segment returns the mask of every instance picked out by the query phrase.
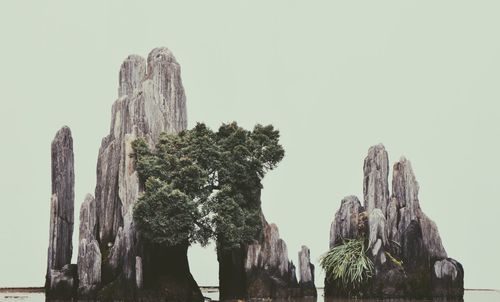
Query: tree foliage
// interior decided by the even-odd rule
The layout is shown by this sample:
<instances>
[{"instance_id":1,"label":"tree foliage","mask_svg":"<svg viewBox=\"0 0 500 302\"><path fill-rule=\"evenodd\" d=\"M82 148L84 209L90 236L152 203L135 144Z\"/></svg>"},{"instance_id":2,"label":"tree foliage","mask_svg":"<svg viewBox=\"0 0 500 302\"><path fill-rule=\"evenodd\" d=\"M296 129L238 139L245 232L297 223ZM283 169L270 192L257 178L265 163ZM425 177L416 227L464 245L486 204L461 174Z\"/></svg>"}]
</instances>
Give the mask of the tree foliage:
<instances>
[{"instance_id":1,"label":"tree foliage","mask_svg":"<svg viewBox=\"0 0 500 302\"><path fill-rule=\"evenodd\" d=\"M216 133L200 122L193 129L176 134L162 133L155 148L151 149L143 139L136 140L132 144L136 166L141 182L144 186L144 193L137 202L134 209L134 219L142 235L151 242L172 246L188 241L189 243L198 242L204 245L212 238L225 247L236 247L254 240L259 233L261 228L260 207L260 198L261 180L269 170L274 169L284 156L284 149L279 143L279 131L270 126L256 125L252 131L245 130L235 123L223 124Z\"/></svg>"}]
</instances>

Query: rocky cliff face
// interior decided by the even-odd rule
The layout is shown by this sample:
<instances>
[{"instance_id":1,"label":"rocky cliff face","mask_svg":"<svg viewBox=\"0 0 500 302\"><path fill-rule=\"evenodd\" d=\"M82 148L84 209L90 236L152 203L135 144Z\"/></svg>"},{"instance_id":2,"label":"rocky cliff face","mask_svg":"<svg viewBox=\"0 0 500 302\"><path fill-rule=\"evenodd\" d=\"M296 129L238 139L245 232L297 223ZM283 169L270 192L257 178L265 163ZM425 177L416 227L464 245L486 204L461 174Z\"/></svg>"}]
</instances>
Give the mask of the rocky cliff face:
<instances>
[{"instance_id":1,"label":"rocky cliff face","mask_svg":"<svg viewBox=\"0 0 500 302\"><path fill-rule=\"evenodd\" d=\"M263 215L262 217L263 225L263 237L261 241L248 246L246 252L245 268L247 289L247 298L285 298L298 295L298 284L296 274L296 269L292 261L289 260L287 246L283 239L280 238L278 227L274 224L268 224Z\"/></svg>"},{"instance_id":2,"label":"rocky cliff face","mask_svg":"<svg viewBox=\"0 0 500 302\"><path fill-rule=\"evenodd\" d=\"M317 291L315 286L314 277L315 269L314 265L310 261L310 249L306 246L302 246L298 254L299 262L299 271L300 277L299 286L301 290L301 296L308 297L317 297Z\"/></svg>"},{"instance_id":3,"label":"rocky cliff face","mask_svg":"<svg viewBox=\"0 0 500 302\"><path fill-rule=\"evenodd\" d=\"M134 169L132 160L129 156L132 150L131 145L132 141L139 137L144 137L153 147L161 132L176 133L187 128L186 100L180 74L180 66L171 52L165 48L156 48L149 55L147 61L141 57L136 55L129 56L123 63L120 70L119 87L119 98L113 105L110 132L103 140L99 151L97 171L96 201L98 209L98 219L99 223L98 234L100 241L105 244L113 244L120 227L124 228L125 217L138 196L139 188L137 173Z\"/></svg>"},{"instance_id":4,"label":"rocky cliff face","mask_svg":"<svg viewBox=\"0 0 500 302\"><path fill-rule=\"evenodd\" d=\"M363 184L364 208L355 196L346 197L335 215L330 234L330 248L342 243L340 238L356 238L364 235L369 249L368 253L375 265L375 275L362 290L355 291L354 295L369 297L393 298L400 297L428 298L432 297L449 298L461 298L463 294L463 280L464 272L460 263L447 257L436 224L422 212L418 197L419 186L409 161L403 158L393 165L392 194L389 198L388 181L388 156L383 145L378 145L370 148L364 162L364 179ZM337 287L331 282L325 279L325 294L329 296L342 296L353 295L352 291ZM360 232L365 224L366 233ZM368 222L362 222L366 217Z\"/></svg>"},{"instance_id":5,"label":"rocky cliff face","mask_svg":"<svg viewBox=\"0 0 500 302\"><path fill-rule=\"evenodd\" d=\"M316 296L316 289L314 283L314 267L310 262L310 252L305 245L299 254L300 276L300 284L297 280L296 266L289 260L287 246L284 240L280 238L278 227L274 224L269 224L262 213L262 236L254 243L240 248L227 250L218 247L219 275L220 300L241 299L287 299L292 297L311 296Z\"/></svg>"},{"instance_id":6,"label":"rocky cliff face","mask_svg":"<svg viewBox=\"0 0 500 302\"><path fill-rule=\"evenodd\" d=\"M70 129L65 126L57 132L51 146L52 176L52 194L50 210L50 227L46 281L45 286L48 297L67 297L73 295L73 291L76 284L75 268L71 265L72 249L72 241L74 218L74 165L73 142Z\"/></svg>"},{"instance_id":7,"label":"rocky cliff face","mask_svg":"<svg viewBox=\"0 0 500 302\"><path fill-rule=\"evenodd\" d=\"M111 294L115 299L118 294L128 296L141 290L151 290L150 295L154 295L162 290L173 295L178 299L192 299L176 295L181 287L172 285L176 282L166 282L162 284L153 284L144 276L149 276L152 270L160 278L169 274L167 266L158 272L156 262L147 260L153 259L157 252L153 246L145 249L135 229L132 212L134 204L142 188L131 157L133 141L142 136L153 148L161 132L177 133L187 128L186 99L181 79L180 66L171 52L165 48L158 48L151 51L146 60L138 56L129 56L123 63L120 70L118 94L120 98L113 104L110 134L103 139L98 158L96 196L98 230L97 236L103 256L102 275L103 296ZM190 273L186 255L187 249L173 252L165 251L167 256L172 253L171 261L180 263L176 276L179 278L189 280L188 284L198 296L193 300L201 300L201 295Z\"/></svg>"},{"instance_id":8,"label":"rocky cliff face","mask_svg":"<svg viewBox=\"0 0 500 302\"><path fill-rule=\"evenodd\" d=\"M113 104L109 134L102 139L98 155L95 197L87 195L80 211L78 266L70 264L72 250L71 241L73 226L73 188L74 184L72 144L69 129L63 127L53 143L53 190L51 224L51 234L47 275L47 288L52 290L55 284L59 284L66 297L72 297L107 300L116 299L191 301L202 301L203 297L190 272L187 256L188 243L170 248L165 248L142 241L134 226L133 207L143 188L131 157L133 140L143 137L153 148L162 132L177 133L187 128L186 99L180 73L180 66L171 52L165 48L158 48L151 51L147 59L134 55L128 57L121 66L119 76L118 98ZM262 215L262 236L249 246L219 252L221 298L259 297L266 298L305 295L315 295L314 280L314 267L310 262L308 249L304 247L299 256L301 283L297 282L295 267L289 259L286 244L280 237L276 225L267 223Z\"/></svg>"},{"instance_id":9,"label":"rocky cliff face","mask_svg":"<svg viewBox=\"0 0 500 302\"><path fill-rule=\"evenodd\" d=\"M117 298L124 297L130 298L135 296L142 290L152 295L168 286L168 282L162 285L155 284L153 290L145 277L153 270L160 275L169 271L157 271L150 259L157 253L152 246L146 249L135 229L132 212L134 204L142 189L133 160L130 156L132 152L131 144L136 139L142 136L153 148L161 132L177 133L187 128L186 99L182 85L180 66L168 48L156 48L149 53L147 60L137 55L132 55L125 59L120 69L119 77L118 98L112 107L110 132L102 141L98 156L95 198L88 195L81 209L79 252L78 263L79 295L83 297ZM176 252L172 256L181 258L171 260L186 264L180 266L184 270L177 272L180 278L190 278L190 286L197 287L190 273L187 258ZM176 292L175 288L170 288L170 292ZM201 295L193 300L201 300Z\"/></svg>"},{"instance_id":10,"label":"rocky cliff face","mask_svg":"<svg viewBox=\"0 0 500 302\"><path fill-rule=\"evenodd\" d=\"M85 200L81 207L80 214L79 236L78 265L78 277L79 281L78 292L78 296L94 296L101 283L101 265L102 257L97 239L97 215L95 199L92 195L88 194L85 198Z\"/></svg>"}]
</instances>

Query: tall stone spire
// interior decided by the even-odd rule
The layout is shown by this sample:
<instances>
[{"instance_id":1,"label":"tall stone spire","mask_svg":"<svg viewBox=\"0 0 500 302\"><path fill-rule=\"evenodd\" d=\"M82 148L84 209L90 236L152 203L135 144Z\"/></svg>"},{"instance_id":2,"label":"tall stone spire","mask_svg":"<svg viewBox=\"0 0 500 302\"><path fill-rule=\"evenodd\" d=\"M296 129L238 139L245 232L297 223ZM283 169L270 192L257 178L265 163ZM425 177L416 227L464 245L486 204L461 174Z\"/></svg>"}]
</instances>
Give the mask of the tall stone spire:
<instances>
[{"instance_id":1,"label":"tall stone spire","mask_svg":"<svg viewBox=\"0 0 500 302\"><path fill-rule=\"evenodd\" d=\"M140 289L143 282L142 274L148 272L142 267L149 264L143 258L144 251L133 222L133 207L142 191L132 154L132 142L138 138L142 138L153 148L162 132L177 133L187 128L186 99L182 83L180 66L170 50L164 47L153 49L148 56L147 60L137 55L128 56L121 65L119 76L118 99L113 103L110 129L109 133L102 141L98 157L95 196L96 229L95 238L99 244L99 250L92 244L90 258L94 255L102 254L102 266L103 277L101 282L105 284L116 281L121 285L120 290L122 295L128 295L128 290ZM90 288L95 287L98 280L98 269L94 268L95 277L88 280ZM82 257L82 263L91 261L84 261L87 257Z\"/></svg>"},{"instance_id":2,"label":"tall stone spire","mask_svg":"<svg viewBox=\"0 0 500 302\"><path fill-rule=\"evenodd\" d=\"M363 186L364 202L364 208L369 212L376 208L379 208L385 216L389 198L388 179L389 168L388 155L383 145L379 144L370 148L364 162L363 168L364 176Z\"/></svg>"},{"instance_id":3,"label":"tall stone spire","mask_svg":"<svg viewBox=\"0 0 500 302\"><path fill-rule=\"evenodd\" d=\"M51 146L51 157L52 193L50 211L50 225L48 255L46 281L46 287L49 293L57 290L63 282L61 280L64 274L60 272L70 270L69 266L71 262L72 252L72 240L74 221L74 164L73 143L70 128L64 125L56 134Z\"/></svg>"}]
</instances>

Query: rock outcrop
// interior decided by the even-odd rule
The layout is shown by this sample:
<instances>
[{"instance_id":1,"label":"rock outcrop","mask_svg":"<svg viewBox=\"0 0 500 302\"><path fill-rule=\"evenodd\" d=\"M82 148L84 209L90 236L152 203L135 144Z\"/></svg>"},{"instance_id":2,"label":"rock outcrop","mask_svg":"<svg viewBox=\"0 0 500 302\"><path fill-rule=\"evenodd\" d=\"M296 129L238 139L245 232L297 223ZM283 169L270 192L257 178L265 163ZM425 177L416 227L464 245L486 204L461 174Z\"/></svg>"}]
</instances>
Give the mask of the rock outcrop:
<instances>
[{"instance_id":1,"label":"rock outcrop","mask_svg":"<svg viewBox=\"0 0 500 302\"><path fill-rule=\"evenodd\" d=\"M315 286L314 277L315 269L314 265L310 261L310 249L306 246L302 246L298 254L299 262L299 268L300 278L299 285L301 292L301 296L306 297L317 297L317 291Z\"/></svg>"},{"instance_id":2,"label":"rock outcrop","mask_svg":"<svg viewBox=\"0 0 500 302\"><path fill-rule=\"evenodd\" d=\"M51 146L51 155L52 193L50 211L50 225L48 255L46 279L45 287L47 296L52 297L64 298L73 295L74 288L77 283L76 279L75 268L71 265L72 249L72 240L74 221L74 165L73 142L70 129L65 126L60 129L56 134Z\"/></svg>"},{"instance_id":3,"label":"rock outcrop","mask_svg":"<svg viewBox=\"0 0 500 302\"><path fill-rule=\"evenodd\" d=\"M309 250L306 246L299 256L301 283L297 281L296 266L289 260L287 246L284 240L280 238L278 227L274 224L269 224L261 213L262 227L262 236L256 242L247 246L226 250L219 247L217 251L219 266L219 278L220 300L249 299L288 299L293 297L316 296L316 289L314 283L314 266L310 263Z\"/></svg>"},{"instance_id":4,"label":"rock outcrop","mask_svg":"<svg viewBox=\"0 0 500 302\"><path fill-rule=\"evenodd\" d=\"M363 190L364 198L364 208L369 212L376 208L380 208L385 216L389 197L388 183L387 183L389 168L388 155L383 145L379 144L370 148L367 156L364 161L363 171L364 173Z\"/></svg>"},{"instance_id":5,"label":"rock outcrop","mask_svg":"<svg viewBox=\"0 0 500 302\"><path fill-rule=\"evenodd\" d=\"M68 298L110 300L132 300L203 301L203 296L190 271L187 257L188 241L178 246L168 248L143 241L134 224L133 213L134 205L141 193L144 185L135 168L132 144L137 138L143 138L153 149L162 131L174 134L187 129L186 99L180 73L180 66L171 52L165 48L156 48L150 52L147 59L134 55L128 56L121 66L119 76L118 98L113 104L109 134L102 139L97 162L95 197L87 195L80 211L78 266L70 264L73 221L73 152L66 152L67 143L72 141L68 130L62 128L53 145L53 190L51 224L51 236L47 276L47 288L52 289L55 283ZM263 298L288 297L315 294L314 281L314 266L310 263L309 250L304 249L300 254L301 272L301 284L297 282L295 267L289 259L286 244L280 237L276 225L267 223L262 214L262 232L252 245L229 249L218 248L220 275L221 298ZM254 194L260 206L260 190Z\"/></svg>"},{"instance_id":6,"label":"rock outcrop","mask_svg":"<svg viewBox=\"0 0 500 302\"><path fill-rule=\"evenodd\" d=\"M152 246L145 248L135 228L133 218L133 207L143 188L131 157L133 151L132 142L139 137L144 138L153 148L162 132L177 133L187 128L186 99L181 79L180 66L168 48L156 48L149 53L147 60L137 55L129 56L122 64L119 76L118 100L113 104L110 132L102 141L97 164L97 183L95 193L95 198L97 213L97 239L102 257L102 277L98 296L102 298L111 297L128 297L140 295L141 291L158 298L162 292L166 298L202 300L201 294L189 271L186 254L188 249L181 248L165 252L164 257L170 253L173 258L169 260L178 265L177 276L172 275L167 266L159 265L152 260L158 253L158 247ZM161 285L147 276L155 275L164 281ZM181 293L195 291L197 298L192 295L184 297ZM179 284L190 287L185 291Z\"/></svg>"},{"instance_id":7,"label":"rock outcrop","mask_svg":"<svg viewBox=\"0 0 500 302\"><path fill-rule=\"evenodd\" d=\"M360 202L356 196L348 196L341 200L341 206L335 215L334 219L331 225L330 234L330 248L332 248L337 244L341 242L343 238L356 238L358 234L359 225L362 219L361 219L360 215L364 210Z\"/></svg>"},{"instance_id":8,"label":"rock outcrop","mask_svg":"<svg viewBox=\"0 0 500 302\"><path fill-rule=\"evenodd\" d=\"M89 194L85 197L85 200L81 207L80 214L79 236L78 265L78 276L79 282L78 291L78 295L89 297L93 296L99 288L101 281L101 263L102 257L97 239L97 216L95 200L93 196Z\"/></svg>"},{"instance_id":9,"label":"rock outcrop","mask_svg":"<svg viewBox=\"0 0 500 302\"><path fill-rule=\"evenodd\" d=\"M325 278L325 296L351 296L381 298L462 298L464 272L460 263L448 257L441 240L436 224L422 212L418 197L419 186L409 161L403 158L393 165L392 194L389 198L388 181L388 156L383 145L378 145L370 148L364 162L364 179L363 184L364 208L355 197L347 197L342 200L340 209L336 213L331 229L330 240L330 248L343 243L342 238L364 238L368 249L367 253L375 265L374 276L360 289L342 288ZM363 222L364 217L368 217L367 221ZM361 230L366 227L366 233Z\"/></svg>"},{"instance_id":10,"label":"rock outcrop","mask_svg":"<svg viewBox=\"0 0 500 302\"><path fill-rule=\"evenodd\" d=\"M287 298L299 295L296 273L296 269L292 261L289 260L288 255L287 246L283 239L280 238L278 227L273 223L269 225L262 215L263 225L264 224L262 241L248 246L245 263L247 298Z\"/></svg>"},{"instance_id":11,"label":"rock outcrop","mask_svg":"<svg viewBox=\"0 0 500 302\"><path fill-rule=\"evenodd\" d=\"M71 240L73 229L74 182L72 141L69 128L64 128L59 131L52 145L52 186L51 225L47 277L47 289L55 288L53 282L71 284L73 292L67 295L75 297L77 291L79 298L124 299L135 299L143 292L154 299L173 298L179 300L202 301L201 293L189 271L185 246L162 252L172 256L167 262L174 263L177 268L175 278L166 266L158 266L152 259L161 254L153 247L145 247L134 227L132 208L143 188L131 157L133 140L143 137L153 148L161 132L177 133L187 128L186 101L180 73L180 66L168 48L155 48L146 59L132 54L122 64L119 75L118 98L113 105L110 132L102 141L98 157L95 196L87 195L80 211L78 266L70 265L72 251ZM162 284L151 284L151 276L165 277ZM190 292L188 296L182 296L182 292Z\"/></svg>"}]
</instances>

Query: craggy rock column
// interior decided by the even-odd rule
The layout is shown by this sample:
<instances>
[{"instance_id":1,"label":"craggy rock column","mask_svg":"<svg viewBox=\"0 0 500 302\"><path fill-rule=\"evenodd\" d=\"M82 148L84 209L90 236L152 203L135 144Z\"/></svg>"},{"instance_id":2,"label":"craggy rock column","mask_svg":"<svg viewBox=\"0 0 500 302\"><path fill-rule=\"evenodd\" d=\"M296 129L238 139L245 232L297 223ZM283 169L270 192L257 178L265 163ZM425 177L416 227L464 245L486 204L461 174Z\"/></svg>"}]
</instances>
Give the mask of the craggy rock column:
<instances>
[{"instance_id":1,"label":"craggy rock column","mask_svg":"<svg viewBox=\"0 0 500 302\"><path fill-rule=\"evenodd\" d=\"M103 299L112 298L116 299L133 297L147 291L149 295L163 293L178 300L202 300L201 294L190 274L184 247L173 248L161 257L174 257L168 260L179 265L176 277L190 281L181 286L164 265L157 266L159 253L154 246L145 246L135 228L133 220L133 207L142 189L132 156L132 142L139 137L144 138L152 148L155 145L161 132L177 133L187 128L186 99L181 79L180 65L168 48L156 48L151 51L147 59L134 55L128 56L121 66L119 76L118 98L112 106L112 118L110 132L102 141L98 157L95 196L97 226L95 235L102 258L101 279L97 296ZM182 297L182 292L192 292L196 292L196 298ZM164 283L154 282L148 277L155 273ZM158 267L164 268L158 272Z\"/></svg>"},{"instance_id":2,"label":"craggy rock column","mask_svg":"<svg viewBox=\"0 0 500 302\"><path fill-rule=\"evenodd\" d=\"M329 242L330 249L342 243L342 239L353 239L364 235L363 232L365 228L366 221L366 217L363 206L357 197L353 195L342 198L339 210L335 213L334 218L331 224ZM347 296L343 289L333 282L330 282L326 277L324 291L325 296Z\"/></svg>"},{"instance_id":3,"label":"craggy rock column","mask_svg":"<svg viewBox=\"0 0 500 302\"><path fill-rule=\"evenodd\" d=\"M74 295L75 286L77 282L76 277L76 266L71 265L72 249L72 240L74 220L74 165L73 142L70 129L65 126L58 131L51 145L52 172L52 194L50 212L50 227L46 281L45 286L47 297L62 298L70 297Z\"/></svg>"},{"instance_id":4,"label":"craggy rock column","mask_svg":"<svg viewBox=\"0 0 500 302\"><path fill-rule=\"evenodd\" d=\"M80 214L79 240L78 263L78 276L79 280L78 293L79 296L90 297L94 296L101 282L101 260L102 256L100 252L98 240L96 240L97 234L97 226L96 207L95 200L92 195L88 194L87 195L84 202L81 207Z\"/></svg>"},{"instance_id":5,"label":"craggy rock column","mask_svg":"<svg viewBox=\"0 0 500 302\"><path fill-rule=\"evenodd\" d=\"M219 275L220 300L239 299L258 299L281 298L299 297L304 293L313 294L310 290L302 291L297 280L296 273L296 269L292 261L289 260L286 243L280 238L278 229L275 224L268 224L262 213L261 216L263 226L261 238L253 244L237 249L233 249L226 251L218 246ZM314 286L314 279L307 277L304 280L305 287ZM304 267L304 273L308 269Z\"/></svg>"},{"instance_id":6,"label":"craggy rock column","mask_svg":"<svg viewBox=\"0 0 500 302\"><path fill-rule=\"evenodd\" d=\"M308 297L317 297L317 292L314 281L314 275L315 269L314 265L310 261L310 249L306 246L302 246L298 254L299 263L299 267L300 277L299 286L301 290L301 296Z\"/></svg>"},{"instance_id":7,"label":"craggy rock column","mask_svg":"<svg viewBox=\"0 0 500 302\"><path fill-rule=\"evenodd\" d=\"M364 199L364 209L370 213L373 209L377 208L381 209L384 215L386 214L386 210L389 197L388 182L388 174L389 170L388 155L383 145L379 144L370 148L367 156L364 161L363 169L364 173L363 189Z\"/></svg>"}]
</instances>

